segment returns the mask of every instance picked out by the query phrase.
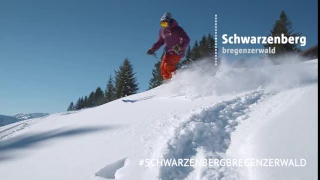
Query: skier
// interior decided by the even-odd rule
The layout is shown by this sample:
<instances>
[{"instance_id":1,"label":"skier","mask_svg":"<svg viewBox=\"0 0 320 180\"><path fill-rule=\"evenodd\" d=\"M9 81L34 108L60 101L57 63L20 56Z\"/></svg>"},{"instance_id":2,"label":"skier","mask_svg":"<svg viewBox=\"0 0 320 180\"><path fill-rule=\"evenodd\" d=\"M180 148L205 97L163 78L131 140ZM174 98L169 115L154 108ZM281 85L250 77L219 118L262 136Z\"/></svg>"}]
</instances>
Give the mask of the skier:
<instances>
[{"instance_id":1,"label":"skier","mask_svg":"<svg viewBox=\"0 0 320 180\"><path fill-rule=\"evenodd\" d=\"M160 21L161 29L159 30L159 34L157 42L153 44L153 45L147 52L148 55L153 55L161 46L165 44L165 53L161 62L160 68L162 77L164 81L168 80L172 78L172 73L176 72L176 67L179 62L185 54L185 50L189 45L190 39L189 37L182 27L180 27L177 21L173 19L171 13L167 12L161 17Z\"/></svg>"}]
</instances>

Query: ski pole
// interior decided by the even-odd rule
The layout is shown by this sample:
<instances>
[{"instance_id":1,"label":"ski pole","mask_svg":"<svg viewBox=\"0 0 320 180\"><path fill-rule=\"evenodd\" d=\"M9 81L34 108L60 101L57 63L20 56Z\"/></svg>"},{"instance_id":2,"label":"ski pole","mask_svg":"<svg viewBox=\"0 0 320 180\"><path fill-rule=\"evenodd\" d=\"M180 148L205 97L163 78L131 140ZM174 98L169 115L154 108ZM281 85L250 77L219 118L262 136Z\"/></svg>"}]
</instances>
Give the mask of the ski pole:
<instances>
[{"instance_id":1,"label":"ski pole","mask_svg":"<svg viewBox=\"0 0 320 180\"><path fill-rule=\"evenodd\" d=\"M161 60L156 56L156 53L151 54L159 61Z\"/></svg>"},{"instance_id":2,"label":"ski pole","mask_svg":"<svg viewBox=\"0 0 320 180\"><path fill-rule=\"evenodd\" d=\"M157 59L158 59L156 55L156 53L151 54Z\"/></svg>"}]
</instances>

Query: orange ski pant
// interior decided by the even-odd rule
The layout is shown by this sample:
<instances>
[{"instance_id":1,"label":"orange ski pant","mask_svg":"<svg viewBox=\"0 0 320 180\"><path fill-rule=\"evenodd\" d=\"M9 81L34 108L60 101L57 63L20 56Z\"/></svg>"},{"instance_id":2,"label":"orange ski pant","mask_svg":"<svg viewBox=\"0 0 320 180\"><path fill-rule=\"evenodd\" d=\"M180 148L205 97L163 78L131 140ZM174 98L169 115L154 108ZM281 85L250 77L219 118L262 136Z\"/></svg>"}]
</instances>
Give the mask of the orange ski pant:
<instances>
[{"instance_id":1,"label":"orange ski pant","mask_svg":"<svg viewBox=\"0 0 320 180\"><path fill-rule=\"evenodd\" d=\"M173 54L169 55L164 55L160 66L161 74L164 80L167 80L172 78L172 73L176 71L176 67L180 60L181 60L182 56L177 55Z\"/></svg>"}]
</instances>

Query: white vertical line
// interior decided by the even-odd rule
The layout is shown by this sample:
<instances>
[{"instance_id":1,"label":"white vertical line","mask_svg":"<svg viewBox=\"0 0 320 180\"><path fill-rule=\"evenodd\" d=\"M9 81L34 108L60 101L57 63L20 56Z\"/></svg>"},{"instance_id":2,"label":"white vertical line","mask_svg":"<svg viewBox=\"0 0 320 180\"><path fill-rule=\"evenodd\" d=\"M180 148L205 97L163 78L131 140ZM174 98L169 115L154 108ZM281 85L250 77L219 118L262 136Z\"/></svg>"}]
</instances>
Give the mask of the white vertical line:
<instances>
[{"instance_id":1,"label":"white vertical line","mask_svg":"<svg viewBox=\"0 0 320 180\"><path fill-rule=\"evenodd\" d=\"M215 14L215 29L214 27L215 31L215 36L214 41L215 39L215 49L214 47L215 51L215 66L219 65L218 64L218 54L217 39L218 31L217 26L218 28L217 24L218 22L217 18L217 14Z\"/></svg>"}]
</instances>

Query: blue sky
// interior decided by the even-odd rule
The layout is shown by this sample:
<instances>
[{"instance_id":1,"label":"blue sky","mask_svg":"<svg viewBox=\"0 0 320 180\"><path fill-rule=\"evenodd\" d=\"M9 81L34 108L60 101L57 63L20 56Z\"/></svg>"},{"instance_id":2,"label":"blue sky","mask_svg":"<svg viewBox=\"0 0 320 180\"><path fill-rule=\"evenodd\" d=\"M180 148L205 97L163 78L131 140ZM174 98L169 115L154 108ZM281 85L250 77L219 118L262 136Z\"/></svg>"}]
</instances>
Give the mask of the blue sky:
<instances>
[{"instance_id":1,"label":"blue sky","mask_svg":"<svg viewBox=\"0 0 320 180\"><path fill-rule=\"evenodd\" d=\"M173 16L189 35L191 39L191 45L203 36L214 32L214 15L218 14L218 46L221 46L221 34L232 34L256 36L268 35L273 25L278 18L281 10L285 11L292 22L295 32L301 32L307 39L307 45L302 50L317 44L317 26L318 22L317 13L317 0L298 1L294 0L244 1L207 0L187 1L178 0L172 1L165 0L159 1L141 0L137 1L127 0L59 0L52 1L36 0L1 0L0 5L0 114L12 115L17 113L44 112L52 113L65 111L71 101L75 101L80 97L88 94L99 86L104 89L106 85L109 75L113 75L125 58L129 58L133 65L139 85L140 91L146 91L156 60L151 56L147 56L146 52L157 39L159 27L159 20L164 12L171 12ZM262 49L262 44L256 46ZM157 53L162 53L162 47Z\"/></svg>"}]
</instances>

